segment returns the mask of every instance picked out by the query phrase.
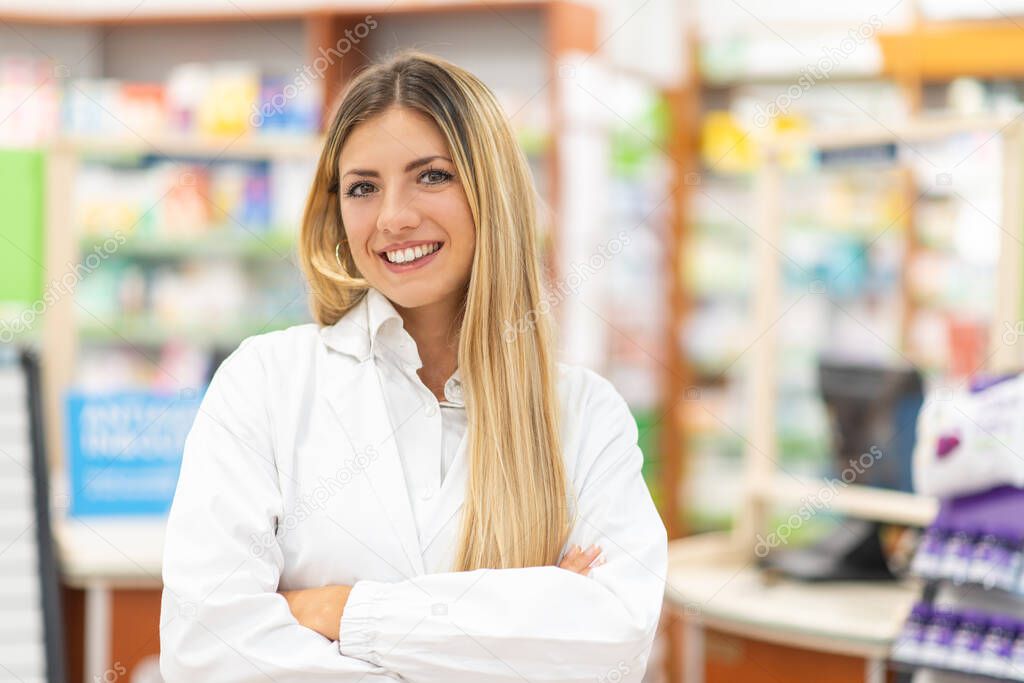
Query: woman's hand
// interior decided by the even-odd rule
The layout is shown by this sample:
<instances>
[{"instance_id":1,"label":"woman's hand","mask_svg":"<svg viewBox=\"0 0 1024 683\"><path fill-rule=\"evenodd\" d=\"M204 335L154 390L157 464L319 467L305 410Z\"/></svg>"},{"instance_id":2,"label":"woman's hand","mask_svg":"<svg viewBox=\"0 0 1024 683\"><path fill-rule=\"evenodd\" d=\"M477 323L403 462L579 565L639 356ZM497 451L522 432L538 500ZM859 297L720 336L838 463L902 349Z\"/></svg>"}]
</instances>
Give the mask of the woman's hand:
<instances>
[{"instance_id":1,"label":"woman's hand","mask_svg":"<svg viewBox=\"0 0 1024 683\"><path fill-rule=\"evenodd\" d=\"M330 640L335 641L339 640L340 623L348 597L352 587L344 585L334 585L318 588L281 591L293 615L300 624L319 633Z\"/></svg>"},{"instance_id":2,"label":"woman's hand","mask_svg":"<svg viewBox=\"0 0 1024 683\"><path fill-rule=\"evenodd\" d=\"M561 561L558 566L564 569L570 570L588 577L591 568L604 564L605 560L603 556L599 558L601 550L600 546L594 545L584 552L579 546L574 544L570 548Z\"/></svg>"}]
</instances>

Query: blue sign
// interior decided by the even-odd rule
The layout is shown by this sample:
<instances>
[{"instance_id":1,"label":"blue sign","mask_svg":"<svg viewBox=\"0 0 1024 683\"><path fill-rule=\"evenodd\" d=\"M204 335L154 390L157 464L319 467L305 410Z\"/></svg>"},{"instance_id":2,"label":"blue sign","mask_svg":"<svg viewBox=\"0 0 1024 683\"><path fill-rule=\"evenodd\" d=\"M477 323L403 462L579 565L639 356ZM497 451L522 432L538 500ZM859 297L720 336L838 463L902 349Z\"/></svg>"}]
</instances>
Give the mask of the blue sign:
<instances>
[{"instance_id":1,"label":"blue sign","mask_svg":"<svg viewBox=\"0 0 1024 683\"><path fill-rule=\"evenodd\" d=\"M101 395L72 392L66 398L66 452L71 491L71 517L167 515L177 482L185 440L197 413L204 392L186 391L179 394L162 394L147 392L123 392Z\"/></svg>"}]
</instances>

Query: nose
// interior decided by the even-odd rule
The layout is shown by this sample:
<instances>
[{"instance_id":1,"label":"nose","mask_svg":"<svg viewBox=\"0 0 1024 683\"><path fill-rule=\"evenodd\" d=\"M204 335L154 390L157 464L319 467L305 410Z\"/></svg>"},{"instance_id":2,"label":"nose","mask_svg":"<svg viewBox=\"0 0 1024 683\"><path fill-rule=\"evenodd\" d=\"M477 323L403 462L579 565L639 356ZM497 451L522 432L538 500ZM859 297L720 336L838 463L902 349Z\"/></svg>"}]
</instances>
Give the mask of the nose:
<instances>
[{"instance_id":1,"label":"nose","mask_svg":"<svg viewBox=\"0 0 1024 683\"><path fill-rule=\"evenodd\" d=\"M389 233L396 233L406 229L412 229L418 226L420 222L420 217L415 205L416 189L408 192L393 191L385 191L377 223L378 231Z\"/></svg>"}]
</instances>

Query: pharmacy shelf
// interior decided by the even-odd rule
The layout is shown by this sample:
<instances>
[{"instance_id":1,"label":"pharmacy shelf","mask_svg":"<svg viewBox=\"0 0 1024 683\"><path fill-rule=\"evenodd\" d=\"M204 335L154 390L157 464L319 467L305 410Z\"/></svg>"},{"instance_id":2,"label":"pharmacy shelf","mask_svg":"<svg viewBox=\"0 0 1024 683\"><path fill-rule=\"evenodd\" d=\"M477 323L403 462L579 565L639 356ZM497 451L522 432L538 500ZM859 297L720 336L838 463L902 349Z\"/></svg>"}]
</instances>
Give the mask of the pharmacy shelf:
<instances>
[{"instance_id":1,"label":"pharmacy shelf","mask_svg":"<svg viewBox=\"0 0 1024 683\"><path fill-rule=\"evenodd\" d=\"M191 326L172 327L152 321L142 319L117 321L107 324L91 322L77 327L81 343L124 344L139 346L160 346L174 340L186 341L207 347L229 345L234 346L247 337L304 323L308 321L271 321L271 323L256 321L246 324L233 325L222 329L213 329L209 327Z\"/></svg>"},{"instance_id":2,"label":"pharmacy shelf","mask_svg":"<svg viewBox=\"0 0 1024 683\"><path fill-rule=\"evenodd\" d=\"M282 230L262 233L255 231L230 235L218 234L214 234L190 240L132 237L116 248L116 255L134 258L161 259L232 257L250 259L287 259L293 255L297 247L297 235ZM103 239L96 237L83 239L80 246L82 253L87 253L103 245Z\"/></svg>"},{"instance_id":3,"label":"pharmacy shelf","mask_svg":"<svg viewBox=\"0 0 1024 683\"><path fill-rule=\"evenodd\" d=\"M90 23L123 26L161 22L198 22L276 20L303 18L342 12L353 15L371 14L377 16L409 14L425 14L449 11L491 11L546 8L553 3L543 0L433 0L427 2L410 0L350 2L340 6L337 1L321 0L303 0L285 5L249 0L239 0L223 5L217 4L208 6L196 1L178 2L171 0L149 0L141 5L127 0L113 0L100 6L85 4L79 6L49 3L54 9L40 8L40 3L29 0L9 0L0 13L0 20L11 22L44 23L53 25Z\"/></svg>"},{"instance_id":4,"label":"pharmacy shelf","mask_svg":"<svg viewBox=\"0 0 1024 683\"><path fill-rule=\"evenodd\" d=\"M316 159L323 148L323 138L303 135L281 136L244 135L233 138L204 138L191 135L164 135L148 137L65 136L57 139L51 146L51 152L68 152L85 158L154 155L168 157L194 157L241 160L262 159Z\"/></svg>"},{"instance_id":5,"label":"pharmacy shelf","mask_svg":"<svg viewBox=\"0 0 1024 683\"><path fill-rule=\"evenodd\" d=\"M966 118L946 116L921 117L908 123L798 133L780 134L761 143L765 152L781 153L802 149L812 149L818 151L840 150L877 145L905 143L934 140L959 134L986 132L995 136L1021 117L1022 112L1015 114L992 114Z\"/></svg>"},{"instance_id":6,"label":"pharmacy shelf","mask_svg":"<svg viewBox=\"0 0 1024 683\"><path fill-rule=\"evenodd\" d=\"M1020 37L1021 24L1007 16L1005 20L989 21L924 22L908 31L880 33L878 39L883 59L883 71L892 77L937 80L953 79L959 77L1024 78L1024 43Z\"/></svg>"},{"instance_id":7,"label":"pharmacy shelf","mask_svg":"<svg viewBox=\"0 0 1024 683\"><path fill-rule=\"evenodd\" d=\"M752 413L745 469L747 485L745 507L735 534L751 549L755 535L767 527L767 516L771 503L788 503L795 506L823 490L824 480L794 480L780 471L777 436L778 334L774 327L781 308L782 259L773 246L779 239L782 227L780 189L785 170L780 166L781 151L797 143L817 149L874 144L893 144L941 139L961 133L983 132L1004 137L1003 171L1005 188L1002 210L1006 227L999 236L1004 242L997 268L995 313L990 333L998 339L999 321L1019 318L1021 265L1019 252L1008 240L1020 243L1021 217L1024 213L1016 185L1021 175L1021 148L1024 132L1016 118L980 117L976 119L922 119L920 123L865 133L853 130L825 137L818 135L782 136L766 145L766 161L759 184L758 231L763 238L756 246L754 266L761 275L754 302L754 320L758 328L766 330L750 354L752 365ZM937 502L926 497L880 489L849 486L832 498L832 510L882 522L922 526L931 522L938 510ZM1015 349L1000 345L986 360L990 370L998 371L1018 365Z\"/></svg>"},{"instance_id":8,"label":"pharmacy shelf","mask_svg":"<svg viewBox=\"0 0 1024 683\"><path fill-rule=\"evenodd\" d=\"M917 672L933 672L942 676L954 676L955 681L969 680L984 683L1007 683L1014 681L1018 683L1024 679L1003 677L963 671L943 667L913 664L896 660L889 660L888 665L892 671L908 674L913 674Z\"/></svg>"}]
</instances>

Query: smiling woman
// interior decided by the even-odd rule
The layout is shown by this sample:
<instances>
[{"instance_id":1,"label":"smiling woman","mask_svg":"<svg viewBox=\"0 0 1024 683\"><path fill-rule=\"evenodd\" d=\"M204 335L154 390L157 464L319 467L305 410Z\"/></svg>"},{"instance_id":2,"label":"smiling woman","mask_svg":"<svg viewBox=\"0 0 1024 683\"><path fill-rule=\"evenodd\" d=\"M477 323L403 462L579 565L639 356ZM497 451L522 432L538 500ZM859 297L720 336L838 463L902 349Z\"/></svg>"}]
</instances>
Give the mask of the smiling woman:
<instances>
[{"instance_id":1,"label":"smiling woman","mask_svg":"<svg viewBox=\"0 0 1024 683\"><path fill-rule=\"evenodd\" d=\"M354 129L341 148L340 211L348 250L359 273L393 302L405 308L415 308L430 302L441 302L449 320L459 311L470 273L475 246L474 221L468 201L443 133L430 117L412 108L394 105Z\"/></svg>"},{"instance_id":2,"label":"smiling woman","mask_svg":"<svg viewBox=\"0 0 1024 683\"><path fill-rule=\"evenodd\" d=\"M518 321L539 308L542 287L536 246L535 195L526 160L495 97L479 79L459 67L429 55L409 54L361 74L346 92L328 133L302 232L302 259L313 286L312 302L315 318L324 325L335 324L369 287L379 291L398 309L418 348L435 395L457 366L467 389L468 447L473 495L467 502L456 568L463 571L483 567L523 567L557 563L570 529L565 502L566 477L558 443L553 355L547 326L538 325L510 343L501 336L501 320ZM441 245L433 256L417 259L414 247L432 243ZM448 340L458 340L457 354L443 352ZM442 339L436 347L427 340Z\"/></svg>"},{"instance_id":3,"label":"smiling woman","mask_svg":"<svg viewBox=\"0 0 1024 683\"><path fill-rule=\"evenodd\" d=\"M299 251L316 323L247 339L216 372L186 444L179 483L167 528L160 663L167 682L205 680L478 682L483 681L641 681L661 611L666 567L666 533L642 477L636 425L618 391L592 371L555 362L550 332L543 315L534 187L511 127L490 90L471 73L434 56L411 51L363 71L344 93L327 135L303 222ZM537 321L510 338L503 332L528 317Z\"/></svg>"}]
</instances>

